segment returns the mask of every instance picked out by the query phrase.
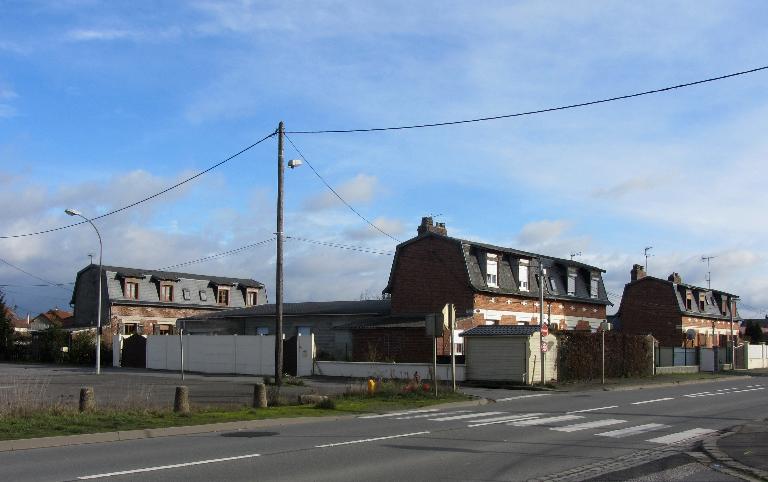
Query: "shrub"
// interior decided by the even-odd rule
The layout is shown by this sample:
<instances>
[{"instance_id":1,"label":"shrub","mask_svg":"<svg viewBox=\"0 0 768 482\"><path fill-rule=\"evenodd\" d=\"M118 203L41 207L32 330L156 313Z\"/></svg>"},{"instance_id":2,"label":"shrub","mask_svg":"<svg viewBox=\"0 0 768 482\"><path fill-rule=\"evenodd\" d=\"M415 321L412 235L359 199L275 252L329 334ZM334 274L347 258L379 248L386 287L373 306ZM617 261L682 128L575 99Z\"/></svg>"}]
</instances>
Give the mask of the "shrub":
<instances>
[{"instance_id":1,"label":"shrub","mask_svg":"<svg viewBox=\"0 0 768 482\"><path fill-rule=\"evenodd\" d=\"M316 404L315 407L321 409L327 409L332 410L336 409L336 404L334 399L330 398L325 398Z\"/></svg>"}]
</instances>

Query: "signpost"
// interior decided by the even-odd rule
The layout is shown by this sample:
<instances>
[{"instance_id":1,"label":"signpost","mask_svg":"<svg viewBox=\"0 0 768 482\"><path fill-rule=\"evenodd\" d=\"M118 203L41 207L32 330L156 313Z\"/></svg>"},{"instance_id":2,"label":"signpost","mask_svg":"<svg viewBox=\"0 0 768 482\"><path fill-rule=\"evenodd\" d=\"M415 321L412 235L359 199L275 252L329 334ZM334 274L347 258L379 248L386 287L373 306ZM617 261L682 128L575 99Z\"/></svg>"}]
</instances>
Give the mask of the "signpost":
<instances>
[{"instance_id":1,"label":"signpost","mask_svg":"<svg viewBox=\"0 0 768 482\"><path fill-rule=\"evenodd\" d=\"M545 323L541 325L541 334L544 338L545 337L548 335L548 325L549 324Z\"/></svg>"},{"instance_id":2,"label":"signpost","mask_svg":"<svg viewBox=\"0 0 768 482\"><path fill-rule=\"evenodd\" d=\"M433 338L432 348L433 348L433 381L435 397L438 397L437 365L437 339L442 337L444 332L444 322L441 314L429 314L426 318L426 327L427 335Z\"/></svg>"},{"instance_id":3,"label":"signpost","mask_svg":"<svg viewBox=\"0 0 768 482\"><path fill-rule=\"evenodd\" d=\"M447 322L448 329L450 330L450 341L451 347L450 351L451 357L451 367L452 391L456 393L456 375L455 352L455 306L450 303L444 306L442 311L443 323Z\"/></svg>"}]
</instances>

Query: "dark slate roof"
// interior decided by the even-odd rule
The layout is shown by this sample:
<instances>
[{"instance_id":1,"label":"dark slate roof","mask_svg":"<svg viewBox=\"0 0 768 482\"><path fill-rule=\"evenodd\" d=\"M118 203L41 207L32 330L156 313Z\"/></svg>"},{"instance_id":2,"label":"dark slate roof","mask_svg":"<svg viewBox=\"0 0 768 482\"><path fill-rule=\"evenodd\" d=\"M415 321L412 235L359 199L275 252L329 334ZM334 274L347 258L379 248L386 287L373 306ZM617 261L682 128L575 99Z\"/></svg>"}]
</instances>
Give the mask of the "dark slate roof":
<instances>
[{"instance_id":1,"label":"dark slate roof","mask_svg":"<svg viewBox=\"0 0 768 482\"><path fill-rule=\"evenodd\" d=\"M346 324L335 327L334 329L343 330L375 329L390 328L424 328L426 322L424 314L415 314L413 315L400 315L382 316L375 318L371 318L356 320Z\"/></svg>"},{"instance_id":2,"label":"dark slate roof","mask_svg":"<svg viewBox=\"0 0 768 482\"><path fill-rule=\"evenodd\" d=\"M743 319L741 322L742 326L746 326L746 324L750 322L755 323L761 326L761 327L768 328L768 318L754 318L750 319Z\"/></svg>"},{"instance_id":3,"label":"dark slate roof","mask_svg":"<svg viewBox=\"0 0 768 482\"><path fill-rule=\"evenodd\" d=\"M573 260L560 258L447 236L432 231L398 244L389 281L384 292L391 292L392 277L398 257L403 247L430 236L437 237L457 244L463 255L471 287L477 291L535 298L539 298L539 288L537 280L538 260L541 256L543 266L547 273L545 278L554 278L556 288L552 289L548 281L544 285L546 299L552 300L575 301L606 305L612 305L607 295L602 278L603 269ZM499 254L498 271L498 287L487 286L484 270L486 253ZM518 263L522 258L529 261L528 291L520 290L518 284ZM567 289L568 268L576 269L575 288L574 295L569 295ZM592 272L599 277L597 298L590 297L590 281Z\"/></svg>"},{"instance_id":4,"label":"dark slate roof","mask_svg":"<svg viewBox=\"0 0 768 482\"><path fill-rule=\"evenodd\" d=\"M227 277L213 276L176 272L124 267L110 266L104 265L102 270L116 272L119 276L128 277L149 277L161 280L189 279L207 281L220 285L236 285L244 287L260 288L264 287L264 284L252 279Z\"/></svg>"},{"instance_id":5,"label":"dark slate roof","mask_svg":"<svg viewBox=\"0 0 768 482\"><path fill-rule=\"evenodd\" d=\"M539 331L539 325L480 325L463 332L459 336L463 337L470 336L530 336Z\"/></svg>"},{"instance_id":6,"label":"dark slate roof","mask_svg":"<svg viewBox=\"0 0 768 482\"><path fill-rule=\"evenodd\" d=\"M316 302L283 303L283 312L285 316L308 315L361 315L372 316L390 314L390 300L363 300L361 301L338 301ZM214 313L203 314L185 318L185 320L214 319L221 318L238 318L262 316L276 316L276 304L265 304L257 306L239 309L221 311Z\"/></svg>"},{"instance_id":7,"label":"dark slate roof","mask_svg":"<svg viewBox=\"0 0 768 482\"><path fill-rule=\"evenodd\" d=\"M636 283L651 282L664 284L674 291L676 299L678 311L684 315L729 320L731 308L727 302L727 298L738 298L738 296L733 294L718 290L682 283L675 283L669 280L650 276L646 276L626 284L631 285ZM693 293L692 306L689 311L686 306L686 294L689 289ZM701 310L698 303L700 294L704 294L705 300L709 300L709 304L705 302L704 309ZM724 314L721 310L724 299L726 302L726 309ZM738 309L734 315L734 320L740 320Z\"/></svg>"}]
</instances>

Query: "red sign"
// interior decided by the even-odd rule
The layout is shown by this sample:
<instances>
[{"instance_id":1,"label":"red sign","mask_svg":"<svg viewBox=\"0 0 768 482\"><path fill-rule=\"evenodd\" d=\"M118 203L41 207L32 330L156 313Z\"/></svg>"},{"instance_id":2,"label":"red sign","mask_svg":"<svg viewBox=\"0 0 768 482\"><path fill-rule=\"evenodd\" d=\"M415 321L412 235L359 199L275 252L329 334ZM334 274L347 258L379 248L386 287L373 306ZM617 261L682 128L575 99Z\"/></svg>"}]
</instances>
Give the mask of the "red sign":
<instances>
[{"instance_id":1,"label":"red sign","mask_svg":"<svg viewBox=\"0 0 768 482\"><path fill-rule=\"evenodd\" d=\"M542 324L540 329L541 331L541 336L547 336L548 334L548 324Z\"/></svg>"}]
</instances>

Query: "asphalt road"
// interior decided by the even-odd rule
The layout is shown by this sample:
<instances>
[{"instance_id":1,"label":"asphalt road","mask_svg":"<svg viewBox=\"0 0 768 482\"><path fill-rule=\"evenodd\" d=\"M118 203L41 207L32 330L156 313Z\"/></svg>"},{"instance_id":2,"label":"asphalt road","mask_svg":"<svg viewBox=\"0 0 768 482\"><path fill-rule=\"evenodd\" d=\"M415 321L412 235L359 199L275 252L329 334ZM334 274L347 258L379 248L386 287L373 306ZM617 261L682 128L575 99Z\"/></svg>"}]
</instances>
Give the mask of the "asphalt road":
<instances>
[{"instance_id":1,"label":"asphalt road","mask_svg":"<svg viewBox=\"0 0 768 482\"><path fill-rule=\"evenodd\" d=\"M766 416L768 385L760 378L626 391L567 393L541 392L517 393L487 405L458 408L435 408L269 428L263 430L183 436L2 453L0 457L0 480L162 480L199 481L222 480L311 480L315 481L372 480L531 480L736 480L699 463L692 452L699 440L723 429Z\"/></svg>"}]
</instances>

